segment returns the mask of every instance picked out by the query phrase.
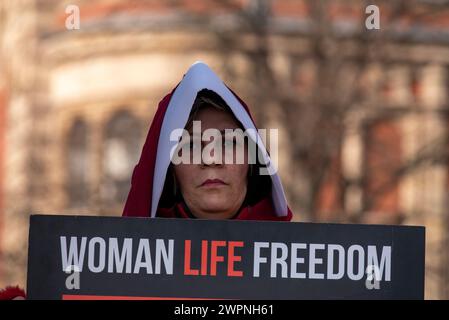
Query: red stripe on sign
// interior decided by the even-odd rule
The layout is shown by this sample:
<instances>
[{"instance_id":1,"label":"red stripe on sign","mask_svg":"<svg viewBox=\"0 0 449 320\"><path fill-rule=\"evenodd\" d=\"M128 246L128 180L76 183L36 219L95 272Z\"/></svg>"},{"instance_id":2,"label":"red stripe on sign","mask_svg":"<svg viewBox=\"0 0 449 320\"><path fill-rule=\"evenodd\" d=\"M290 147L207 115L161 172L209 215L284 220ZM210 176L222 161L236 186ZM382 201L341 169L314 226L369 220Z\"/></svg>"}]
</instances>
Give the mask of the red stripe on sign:
<instances>
[{"instance_id":1,"label":"red stripe on sign","mask_svg":"<svg viewBox=\"0 0 449 320\"><path fill-rule=\"evenodd\" d=\"M146 297L124 296L113 296L91 295L69 295L65 294L63 295L62 296L62 300L221 300L221 299L199 298L192 298L172 297Z\"/></svg>"}]
</instances>

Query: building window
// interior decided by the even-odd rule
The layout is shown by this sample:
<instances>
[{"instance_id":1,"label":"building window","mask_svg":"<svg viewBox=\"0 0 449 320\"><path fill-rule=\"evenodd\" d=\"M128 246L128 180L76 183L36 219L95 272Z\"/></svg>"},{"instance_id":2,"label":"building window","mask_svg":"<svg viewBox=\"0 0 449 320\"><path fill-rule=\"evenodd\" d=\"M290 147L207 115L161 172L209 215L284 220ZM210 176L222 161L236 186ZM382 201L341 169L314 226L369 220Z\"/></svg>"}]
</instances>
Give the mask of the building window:
<instances>
[{"instance_id":1,"label":"building window","mask_svg":"<svg viewBox=\"0 0 449 320\"><path fill-rule=\"evenodd\" d=\"M101 190L101 197L106 206L121 204L125 202L130 186L130 181L133 169L137 162L140 154L141 144L141 122L127 111L119 111L110 119L105 128L104 137L103 170L103 180Z\"/></svg>"},{"instance_id":2,"label":"building window","mask_svg":"<svg viewBox=\"0 0 449 320\"><path fill-rule=\"evenodd\" d=\"M85 122L81 119L77 119L73 123L68 135L67 154L67 170L68 174L67 181L68 204L72 208L86 207L89 199L88 172L88 128Z\"/></svg>"}]
</instances>

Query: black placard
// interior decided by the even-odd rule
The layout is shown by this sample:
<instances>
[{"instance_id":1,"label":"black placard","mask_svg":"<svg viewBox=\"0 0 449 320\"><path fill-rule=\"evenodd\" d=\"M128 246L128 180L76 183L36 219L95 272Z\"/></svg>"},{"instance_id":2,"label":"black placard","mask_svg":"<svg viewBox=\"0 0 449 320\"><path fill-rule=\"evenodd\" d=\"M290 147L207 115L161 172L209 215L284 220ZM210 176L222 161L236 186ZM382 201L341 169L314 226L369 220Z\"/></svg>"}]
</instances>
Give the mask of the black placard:
<instances>
[{"instance_id":1,"label":"black placard","mask_svg":"<svg viewBox=\"0 0 449 320\"><path fill-rule=\"evenodd\" d=\"M31 215L30 226L27 292L30 299L136 299L194 298L203 299L424 299L425 227L246 221L130 218L40 215Z\"/></svg>"}]
</instances>

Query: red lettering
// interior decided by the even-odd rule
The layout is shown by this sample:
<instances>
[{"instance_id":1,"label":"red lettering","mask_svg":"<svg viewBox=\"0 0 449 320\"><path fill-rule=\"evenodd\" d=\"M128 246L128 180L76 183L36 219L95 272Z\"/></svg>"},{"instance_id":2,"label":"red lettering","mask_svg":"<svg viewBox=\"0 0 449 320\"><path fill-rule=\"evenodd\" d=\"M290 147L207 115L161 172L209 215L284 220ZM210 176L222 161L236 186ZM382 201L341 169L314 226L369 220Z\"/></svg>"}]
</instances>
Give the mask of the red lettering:
<instances>
[{"instance_id":1,"label":"red lettering","mask_svg":"<svg viewBox=\"0 0 449 320\"><path fill-rule=\"evenodd\" d=\"M210 241L206 240L201 240L201 255L199 258L200 265L199 269L192 268L192 241L190 240L185 240L184 263L184 275L203 276L217 276L217 263L224 263L227 258L227 276L232 277L243 277L243 271L239 270L235 270L235 263L242 261L242 256L235 253L235 249L239 247L244 247L244 241L220 241L214 240ZM221 254L218 253L219 248L228 246L227 250L223 249ZM198 262L193 264L194 265L198 266ZM210 255L208 254L210 249Z\"/></svg>"},{"instance_id":2,"label":"red lettering","mask_svg":"<svg viewBox=\"0 0 449 320\"><path fill-rule=\"evenodd\" d=\"M207 262L208 256L208 242L207 240L203 240L202 243L202 248L201 267L201 275L207 275L207 268L208 260Z\"/></svg>"},{"instance_id":3,"label":"red lettering","mask_svg":"<svg viewBox=\"0 0 449 320\"><path fill-rule=\"evenodd\" d=\"M199 271L195 269L191 269L190 265L191 261L191 240L185 240L185 246L184 273L186 275L193 275L197 276L199 273Z\"/></svg>"},{"instance_id":4,"label":"red lettering","mask_svg":"<svg viewBox=\"0 0 449 320\"><path fill-rule=\"evenodd\" d=\"M229 241L228 248L228 276L242 277L243 276L243 272L242 271L234 270L234 263L242 260L242 256L236 256L234 253L234 248L237 247L243 247L245 242L241 241Z\"/></svg>"},{"instance_id":5,"label":"red lettering","mask_svg":"<svg viewBox=\"0 0 449 320\"><path fill-rule=\"evenodd\" d=\"M217 252L217 248L226 246L226 241L212 241L211 246L211 274L212 276L216 276L217 263L219 262L223 262L224 261L224 257L222 256L218 256Z\"/></svg>"}]
</instances>

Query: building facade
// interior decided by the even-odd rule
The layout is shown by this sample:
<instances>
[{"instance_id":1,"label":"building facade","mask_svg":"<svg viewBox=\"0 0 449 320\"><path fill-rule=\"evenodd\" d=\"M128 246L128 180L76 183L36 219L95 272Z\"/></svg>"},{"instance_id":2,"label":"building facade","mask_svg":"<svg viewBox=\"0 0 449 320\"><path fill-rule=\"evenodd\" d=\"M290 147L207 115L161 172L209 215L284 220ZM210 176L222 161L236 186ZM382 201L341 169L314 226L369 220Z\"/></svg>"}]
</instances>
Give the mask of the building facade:
<instances>
[{"instance_id":1,"label":"building facade","mask_svg":"<svg viewBox=\"0 0 449 320\"><path fill-rule=\"evenodd\" d=\"M258 93L261 89L254 77L255 66L250 54L260 49L260 35L244 24L246 15L268 13L269 32L263 34L270 50L267 62L281 87L306 99L309 92L317 92L316 83L318 60L313 50L313 38L307 24L313 11L307 1L266 1L244 0L226 2L206 1L124 1L120 0L76 1L20 0L1 2L0 10L0 286L17 283L25 287L28 222L30 213L120 215L127 195L132 170L137 161L153 115L160 99L172 89L193 62L203 60L248 101L257 118L280 130L279 168L297 221L325 221L425 225L427 229L426 298L448 297L447 234L449 229L448 206L448 163L447 158L449 70L449 10L439 10L428 20L416 25L413 20L404 22L402 32L384 45L383 58L366 62L360 84L366 92L360 106L338 118L344 126L338 150L313 197L310 185L304 183L309 172L294 165L296 145L284 139L293 128L284 124L281 102L274 99L270 113L261 108ZM346 21L363 21L364 12L356 1L334 1L329 4L328 12L338 29L347 32L354 26ZM361 58L350 49L343 79L350 79L354 62ZM80 11L80 29L66 29L76 11L66 9L74 3ZM314 198L312 205L307 206L297 199ZM349 48L357 38L345 37Z\"/></svg>"}]
</instances>

